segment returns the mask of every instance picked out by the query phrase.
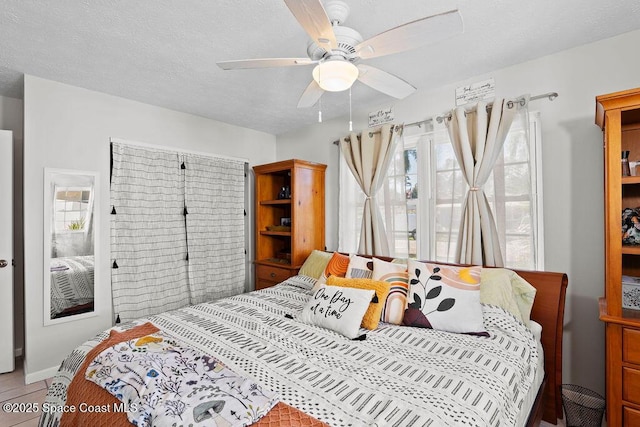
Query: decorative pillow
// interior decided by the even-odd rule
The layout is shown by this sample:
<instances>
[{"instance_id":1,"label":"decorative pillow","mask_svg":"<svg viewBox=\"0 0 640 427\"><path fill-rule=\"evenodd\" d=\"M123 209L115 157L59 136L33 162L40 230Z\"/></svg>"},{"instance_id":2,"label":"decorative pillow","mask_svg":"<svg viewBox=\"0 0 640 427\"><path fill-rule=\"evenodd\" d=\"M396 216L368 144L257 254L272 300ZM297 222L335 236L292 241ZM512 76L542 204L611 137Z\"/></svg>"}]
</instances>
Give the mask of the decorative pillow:
<instances>
[{"instance_id":1,"label":"decorative pillow","mask_svg":"<svg viewBox=\"0 0 640 427\"><path fill-rule=\"evenodd\" d=\"M345 277L350 278L364 278L371 279L373 272L373 262L371 258L367 258L356 255L351 255L347 271Z\"/></svg>"},{"instance_id":2,"label":"decorative pillow","mask_svg":"<svg viewBox=\"0 0 640 427\"><path fill-rule=\"evenodd\" d=\"M536 294L536 288L512 270L507 270L511 280L512 289L515 300L520 310L524 323L528 326L530 325L529 321Z\"/></svg>"},{"instance_id":3,"label":"decorative pillow","mask_svg":"<svg viewBox=\"0 0 640 427\"><path fill-rule=\"evenodd\" d=\"M481 267L457 267L426 263L409 260L408 265L410 277L410 288L409 303L403 321L404 325L411 326L429 328L457 333L464 333L485 336L489 336L484 327L482 310L480 300L480 283Z\"/></svg>"},{"instance_id":4,"label":"decorative pillow","mask_svg":"<svg viewBox=\"0 0 640 427\"><path fill-rule=\"evenodd\" d=\"M408 280L407 265L384 261L373 257L373 280L384 281L390 283L390 290L384 305L381 317L381 321L398 325L402 324L405 311L407 304L407 299L409 287Z\"/></svg>"},{"instance_id":5,"label":"decorative pillow","mask_svg":"<svg viewBox=\"0 0 640 427\"><path fill-rule=\"evenodd\" d=\"M381 316L382 310L390 289L390 284L386 282L363 278L341 278L332 276L327 279L327 285L361 289L373 289L375 293L362 320L361 326L370 330L375 330L378 326Z\"/></svg>"},{"instance_id":6,"label":"decorative pillow","mask_svg":"<svg viewBox=\"0 0 640 427\"><path fill-rule=\"evenodd\" d=\"M481 272L480 293L480 303L493 305L501 307L513 315L516 319L528 325L528 319L523 318L519 307L517 303L512 289L511 278L507 270L499 268L483 268Z\"/></svg>"},{"instance_id":7,"label":"decorative pillow","mask_svg":"<svg viewBox=\"0 0 640 427\"><path fill-rule=\"evenodd\" d=\"M346 255L341 254L337 252L334 252L331 257L323 273L318 280L316 284L312 290L315 292L318 288L320 284L325 284L328 277L333 276L341 277L345 277L348 267L350 258Z\"/></svg>"},{"instance_id":8,"label":"decorative pillow","mask_svg":"<svg viewBox=\"0 0 640 427\"><path fill-rule=\"evenodd\" d=\"M331 286L321 284L307 303L298 317L300 321L332 330L352 339L357 337L360 325L375 292L374 290L369 290Z\"/></svg>"},{"instance_id":9,"label":"decorative pillow","mask_svg":"<svg viewBox=\"0 0 640 427\"><path fill-rule=\"evenodd\" d=\"M299 274L318 279L320 278L332 256L332 253L317 250L313 250L307 258L300 269Z\"/></svg>"}]
</instances>

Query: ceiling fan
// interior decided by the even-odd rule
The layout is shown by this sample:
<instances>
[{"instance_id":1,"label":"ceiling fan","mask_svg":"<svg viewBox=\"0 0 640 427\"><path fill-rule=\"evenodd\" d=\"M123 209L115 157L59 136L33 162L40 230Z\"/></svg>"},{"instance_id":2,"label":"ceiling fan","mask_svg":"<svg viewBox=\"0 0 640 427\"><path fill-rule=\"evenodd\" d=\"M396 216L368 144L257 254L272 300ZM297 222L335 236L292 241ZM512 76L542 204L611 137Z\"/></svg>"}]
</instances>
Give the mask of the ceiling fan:
<instances>
[{"instance_id":1,"label":"ceiling fan","mask_svg":"<svg viewBox=\"0 0 640 427\"><path fill-rule=\"evenodd\" d=\"M341 25L346 19L350 11L348 6L344 1L336 0L326 1L324 7L320 0L284 0L291 12L311 38L307 47L307 58L273 58L221 61L216 64L224 70L315 65L312 73L313 79L303 93L298 103L298 108L311 107L319 100L325 91L342 91L350 88L356 79L376 90L401 100L412 93L417 89L400 78L375 67L360 63L360 61L409 50L445 39L462 32L463 26L462 19L457 9L416 20L383 32L366 40L354 29Z\"/></svg>"}]
</instances>

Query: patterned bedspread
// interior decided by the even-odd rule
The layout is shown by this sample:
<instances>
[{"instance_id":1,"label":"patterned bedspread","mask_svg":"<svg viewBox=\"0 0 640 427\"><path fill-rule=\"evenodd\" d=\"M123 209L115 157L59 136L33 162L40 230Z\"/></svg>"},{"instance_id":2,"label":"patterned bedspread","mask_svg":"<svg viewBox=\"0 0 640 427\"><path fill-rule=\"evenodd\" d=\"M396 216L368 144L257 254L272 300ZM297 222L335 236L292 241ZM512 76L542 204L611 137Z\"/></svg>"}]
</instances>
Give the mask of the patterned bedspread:
<instances>
[{"instance_id":1,"label":"patterned bedspread","mask_svg":"<svg viewBox=\"0 0 640 427\"><path fill-rule=\"evenodd\" d=\"M518 424L518 414L532 385L539 363L538 344L530 331L500 307L483 306L486 328L491 336L487 338L383 324L375 331L368 331L365 341L352 341L329 330L303 324L284 315L298 313L310 296L314 280L300 275L271 288L153 316L148 319L168 335L219 359L231 369L278 393L283 401L333 426L510 426ZM49 390L46 402L61 406L66 398L66 388L89 350L109 334L105 332L75 350L63 363ZM44 414L40 425L56 425L60 414Z\"/></svg>"},{"instance_id":2,"label":"patterned bedspread","mask_svg":"<svg viewBox=\"0 0 640 427\"><path fill-rule=\"evenodd\" d=\"M60 313L69 308L93 302L94 296L94 255L89 256L61 257L51 260L50 275L51 273L51 317L54 318Z\"/></svg>"}]
</instances>

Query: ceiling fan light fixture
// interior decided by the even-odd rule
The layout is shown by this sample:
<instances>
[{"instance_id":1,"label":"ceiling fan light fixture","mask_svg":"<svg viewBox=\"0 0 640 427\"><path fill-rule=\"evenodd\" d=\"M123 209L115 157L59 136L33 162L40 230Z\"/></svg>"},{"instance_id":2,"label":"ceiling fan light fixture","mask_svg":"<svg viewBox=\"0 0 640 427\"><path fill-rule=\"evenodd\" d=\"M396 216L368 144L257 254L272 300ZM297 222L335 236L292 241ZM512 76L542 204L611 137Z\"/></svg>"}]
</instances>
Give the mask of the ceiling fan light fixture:
<instances>
[{"instance_id":1,"label":"ceiling fan light fixture","mask_svg":"<svg viewBox=\"0 0 640 427\"><path fill-rule=\"evenodd\" d=\"M324 91L337 92L346 90L350 88L358 77L359 73L358 69L353 63L343 60L332 60L319 63L312 72L313 77L316 82Z\"/></svg>"}]
</instances>

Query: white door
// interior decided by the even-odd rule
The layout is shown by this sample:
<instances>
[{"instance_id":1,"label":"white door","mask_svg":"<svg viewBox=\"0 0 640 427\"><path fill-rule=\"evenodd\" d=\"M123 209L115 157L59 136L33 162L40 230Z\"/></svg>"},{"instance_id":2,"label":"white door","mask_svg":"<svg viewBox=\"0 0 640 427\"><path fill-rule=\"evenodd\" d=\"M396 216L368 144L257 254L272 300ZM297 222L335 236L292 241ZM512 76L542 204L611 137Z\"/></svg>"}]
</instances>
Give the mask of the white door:
<instances>
[{"instance_id":1,"label":"white door","mask_svg":"<svg viewBox=\"0 0 640 427\"><path fill-rule=\"evenodd\" d=\"M10 131L0 130L0 373L14 371L14 329L13 306L13 267L12 262L13 256L13 137Z\"/></svg>"}]
</instances>

